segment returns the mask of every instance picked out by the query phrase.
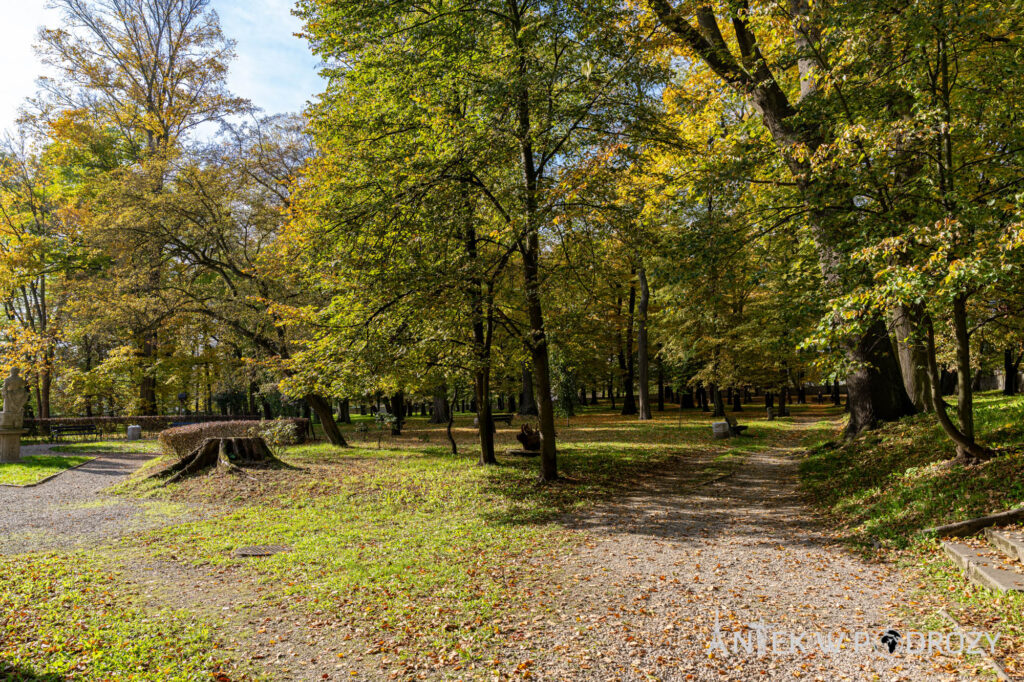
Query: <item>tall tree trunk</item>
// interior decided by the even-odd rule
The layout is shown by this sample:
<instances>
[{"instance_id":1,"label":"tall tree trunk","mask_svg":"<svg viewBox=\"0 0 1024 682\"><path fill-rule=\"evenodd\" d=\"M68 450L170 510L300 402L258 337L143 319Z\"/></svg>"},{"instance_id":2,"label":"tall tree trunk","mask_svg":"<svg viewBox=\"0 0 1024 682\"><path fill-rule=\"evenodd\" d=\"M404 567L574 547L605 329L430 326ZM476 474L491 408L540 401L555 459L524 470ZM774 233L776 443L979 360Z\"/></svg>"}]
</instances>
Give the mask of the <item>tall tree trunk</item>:
<instances>
[{"instance_id":1,"label":"tall tree trunk","mask_svg":"<svg viewBox=\"0 0 1024 682\"><path fill-rule=\"evenodd\" d=\"M490 367L478 369L475 375L475 385L478 427L481 449L479 464L497 464L494 447L494 426L490 395Z\"/></svg>"},{"instance_id":2,"label":"tall tree trunk","mask_svg":"<svg viewBox=\"0 0 1024 682\"><path fill-rule=\"evenodd\" d=\"M450 406L446 406L447 417L446 434L449 441L452 455L457 455L458 451L457 444L452 432L452 428L458 399L458 389L456 388L454 392Z\"/></svg>"},{"instance_id":3,"label":"tall tree trunk","mask_svg":"<svg viewBox=\"0 0 1024 682\"><path fill-rule=\"evenodd\" d=\"M1019 391L1018 382L1018 372L1021 361L1024 357L1024 353L1017 353L1016 349L1007 347L1004 351L1004 385L1002 390L1004 395L1011 396L1015 395Z\"/></svg>"},{"instance_id":4,"label":"tall tree trunk","mask_svg":"<svg viewBox=\"0 0 1024 682\"><path fill-rule=\"evenodd\" d=\"M534 380L537 393L537 402L542 440L540 477L542 481L551 481L558 478L555 426L550 380L549 354L541 304L539 286L539 236L534 228L527 238L528 245L523 254L527 299L527 310L530 323L529 349L533 360Z\"/></svg>"},{"instance_id":5,"label":"tall tree trunk","mask_svg":"<svg viewBox=\"0 0 1024 682\"><path fill-rule=\"evenodd\" d=\"M661 412L665 411L666 389L664 378L664 364L660 351L656 357L657 371L657 410Z\"/></svg>"},{"instance_id":6,"label":"tall tree trunk","mask_svg":"<svg viewBox=\"0 0 1024 682\"><path fill-rule=\"evenodd\" d=\"M715 417L725 417L726 415L721 389L715 384L709 384L709 390L712 396L714 408L713 415Z\"/></svg>"},{"instance_id":7,"label":"tall tree trunk","mask_svg":"<svg viewBox=\"0 0 1024 682\"><path fill-rule=\"evenodd\" d=\"M965 296L956 296L953 302L953 324L956 343L956 359L958 379L958 416L960 424L960 430L971 442L975 441L975 434L973 408L973 390L971 378L970 346Z\"/></svg>"},{"instance_id":8,"label":"tall tree trunk","mask_svg":"<svg viewBox=\"0 0 1024 682\"><path fill-rule=\"evenodd\" d=\"M433 396L433 412L430 421L433 424L446 424L449 420L448 409L449 411L448 394L447 385L443 385L434 391Z\"/></svg>"},{"instance_id":9,"label":"tall tree trunk","mask_svg":"<svg viewBox=\"0 0 1024 682\"><path fill-rule=\"evenodd\" d=\"M924 322L926 331L926 350L928 358L928 366L935 410L935 414L944 432L955 444L958 458L967 461L981 461L991 457L991 451L977 444L972 436L968 436L955 425L949 417L946 404L942 397L941 388L941 382L936 360L934 333L934 328L930 318L926 318Z\"/></svg>"},{"instance_id":10,"label":"tall tree trunk","mask_svg":"<svg viewBox=\"0 0 1024 682\"><path fill-rule=\"evenodd\" d=\"M631 281L628 300L626 333L624 339L624 349L620 350L620 364L624 370L623 381L623 403L621 414L625 416L638 414L634 391L634 386L636 378L635 373L634 348L634 334L636 299L636 287Z\"/></svg>"},{"instance_id":11,"label":"tall tree trunk","mask_svg":"<svg viewBox=\"0 0 1024 682\"><path fill-rule=\"evenodd\" d=\"M880 422L893 420L916 412L903 385L901 372L894 356L886 327L882 319L876 319L869 329L858 339L855 347L849 353L859 366L847 376L847 406L851 415L846 433L855 435L867 429L875 428Z\"/></svg>"},{"instance_id":12,"label":"tall tree trunk","mask_svg":"<svg viewBox=\"0 0 1024 682\"><path fill-rule=\"evenodd\" d=\"M157 340L155 332L143 332L139 355L142 366L142 374L139 387L140 415L145 416L157 415L156 382L154 363L156 358Z\"/></svg>"},{"instance_id":13,"label":"tall tree trunk","mask_svg":"<svg viewBox=\"0 0 1024 682\"><path fill-rule=\"evenodd\" d=\"M645 268L641 266L638 272L640 288L640 294L638 310L638 358L639 402L639 420L648 420L652 418L651 410L649 384L649 356L647 319L650 294Z\"/></svg>"},{"instance_id":14,"label":"tall tree trunk","mask_svg":"<svg viewBox=\"0 0 1024 682\"><path fill-rule=\"evenodd\" d=\"M933 410L932 393L927 365L927 356L923 340L917 337L917 323L922 314L921 310L905 306L897 306L892 313L892 322L897 344L897 354L904 386L910 399L919 411L929 412Z\"/></svg>"},{"instance_id":15,"label":"tall tree trunk","mask_svg":"<svg viewBox=\"0 0 1024 682\"><path fill-rule=\"evenodd\" d=\"M524 365L522 373L522 387L520 397L520 402L518 412L519 416L537 416L538 412L537 403L535 397L533 378L533 372L529 367Z\"/></svg>"},{"instance_id":16,"label":"tall tree trunk","mask_svg":"<svg viewBox=\"0 0 1024 682\"><path fill-rule=\"evenodd\" d=\"M305 396L305 404L316 413L319 418L324 430L325 436L331 444L340 447L347 447L347 443L339 429L332 413L330 404L322 396L315 394L309 394Z\"/></svg>"},{"instance_id":17,"label":"tall tree trunk","mask_svg":"<svg viewBox=\"0 0 1024 682\"><path fill-rule=\"evenodd\" d=\"M404 425L406 412L404 391L399 391L392 396L390 403L390 411L395 420L391 428L391 436L400 436Z\"/></svg>"},{"instance_id":18,"label":"tall tree trunk","mask_svg":"<svg viewBox=\"0 0 1024 682\"><path fill-rule=\"evenodd\" d=\"M47 349L44 354L44 360L42 369L40 370L39 411L38 416L45 419L50 417L50 410L53 358L53 350Z\"/></svg>"}]
</instances>

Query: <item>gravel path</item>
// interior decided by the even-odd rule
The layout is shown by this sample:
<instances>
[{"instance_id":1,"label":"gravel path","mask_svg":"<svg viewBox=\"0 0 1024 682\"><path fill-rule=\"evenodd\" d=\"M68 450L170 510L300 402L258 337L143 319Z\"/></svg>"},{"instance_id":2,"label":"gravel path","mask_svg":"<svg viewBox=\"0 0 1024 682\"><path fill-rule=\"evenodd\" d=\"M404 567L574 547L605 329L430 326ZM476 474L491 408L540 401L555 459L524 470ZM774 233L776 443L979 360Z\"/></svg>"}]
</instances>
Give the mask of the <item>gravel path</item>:
<instances>
[{"instance_id":1,"label":"gravel path","mask_svg":"<svg viewBox=\"0 0 1024 682\"><path fill-rule=\"evenodd\" d=\"M792 635L805 631L812 644L816 633L866 631L874 642L886 628L906 631L894 613L910 592L894 566L867 564L842 549L798 498L794 453L780 448L751 455L733 476L696 489L682 490L674 477L663 477L646 490L577 521L576 527L589 531L594 540L568 561L566 581L547 608L546 625L534 632L531 643L505 652L511 661L528 659L531 672L545 679L655 679L670 680L831 679L934 680L962 679L950 661L856 649L851 641L834 655L823 654L815 645L792 653ZM735 654L733 631L739 631L756 652ZM707 646L715 641L716 619L729 656ZM750 627L766 625L761 656Z\"/></svg>"},{"instance_id":2,"label":"gravel path","mask_svg":"<svg viewBox=\"0 0 1024 682\"><path fill-rule=\"evenodd\" d=\"M43 484L27 488L0 487L0 554L69 549L93 544L104 539L113 538L138 529L165 523L154 504L127 498L103 495L102 490L122 480L148 460L152 458L154 454L82 453L97 458L80 467L66 471ZM51 446L47 444L22 447L22 454L49 454Z\"/></svg>"}]
</instances>

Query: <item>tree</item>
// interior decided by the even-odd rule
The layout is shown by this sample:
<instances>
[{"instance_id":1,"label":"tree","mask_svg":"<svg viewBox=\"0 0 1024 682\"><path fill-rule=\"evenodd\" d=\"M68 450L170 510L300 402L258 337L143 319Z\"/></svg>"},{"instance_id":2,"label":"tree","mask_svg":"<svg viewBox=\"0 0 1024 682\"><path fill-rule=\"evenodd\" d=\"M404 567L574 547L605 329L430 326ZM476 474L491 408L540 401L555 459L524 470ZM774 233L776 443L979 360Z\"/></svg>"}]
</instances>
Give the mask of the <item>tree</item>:
<instances>
[{"instance_id":1,"label":"tree","mask_svg":"<svg viewBox=\"0 0 1024 682\"><path fill-rule=\"evenodd\" d=\"M245 109L247 102L230 95L224 86L228 63L233 57L233 44L222 36L216 14L210 10L209 0L54 0L53 6L61 11L62 28L40 30L39 51L43 61L56 71L56 78L41 78L42 96L35 101L37 124L69 114L79 117L85 126L117 136L123 162L106 174L105 182L146 183L146 200L163 192L167 179L167 164L179 150L184 138L199 126ZM108 250L122 268L133 270L132 287L151 294L162 285L162 244L152 238L146 222L135 224L129 249L116 253L118 246L125 246L124 233L111 234L104 220L96 220L97 231L88 237L98 247ZM132 331L144 369L139 388L142 414L156 412L156 379L152 367L158 351L160 326L169 318L157 305L136 305L131 312L137 323Z\"/></svg>"},{"instance_id":2,"label":"tree","mask_svg":"<svg viewBox=\"0 0 1024 682\"><path fill-rule=\"evenodd\" d=\"M829 207L849 205L852 201L851 188L830 181L828 173L811 159L829 142L833 120L828 109L818 107L819 85L828 75L829 45L823 45L822 11L802 2L751 9L740 5L730 6L722 17L731 25L733 45L726 43L715 8L699 3L689 16L666 0L648 0L648 4L662 25L678 38L684 49L748 102L757 112L791 174L805 204L825 286L833 297L843 295L853 283L864 278L863 272L844 269L842 255L849 225L836 220ZM847 358L850 413L849 433L857 433L882 421L898 418L914 411L901 380L883 318L878 318L863 326L859 335L843 339L843 348ZM789 33L776 29L782 22L762 21L762 16L781 15ZM777 46L776 55L764 49ZM795 65L796 74L788 66Z\"/></svg>"}]
</instances>

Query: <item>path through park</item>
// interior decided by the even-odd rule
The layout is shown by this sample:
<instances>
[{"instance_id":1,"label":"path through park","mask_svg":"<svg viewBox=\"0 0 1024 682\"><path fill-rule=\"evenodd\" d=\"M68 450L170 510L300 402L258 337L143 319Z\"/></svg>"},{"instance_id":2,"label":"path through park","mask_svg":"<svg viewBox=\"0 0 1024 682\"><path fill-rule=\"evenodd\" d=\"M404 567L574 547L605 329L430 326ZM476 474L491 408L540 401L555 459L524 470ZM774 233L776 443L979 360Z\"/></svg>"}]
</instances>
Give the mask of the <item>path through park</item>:
<instances>
[{"instance_id":1,"label":"path through park","mask_svg":"<svg viewBox=\"0 0 1024 682\"><path fill-rule=\"evenodd\" d=\"M101 452L97 453L81 453L96 458L80 467L65 471L40 485L25 487L0 487L0 555L34 551L52 551L87 546L145 528L163 524L172 520L166 512L173 510L173 521L182 520L176 508L172 510L166 505L104 494L104 490L123 480L154 455ZM23 455L51 453L51 446L44 444L22 447Z\"/></svg>"},{"instance_id":2,"label":"path through park","mask_svg":"<svg viewBox=\"0 0 1024 682\"><path fill-rule=\"evenodd\" d=\"M696 489L683 490L672 475L651 482L649 487L575 523L594 539L564 568L577 587L564 589L528 647L537 655L529 666L543 677L585 679L852 679L959 679L946 662L855 650L851 641L836 655L825 655L813 648L792 654L724 656L710 647L718 622L723 642L734 652L733 630L746 642L754 624L767 626L764 644L770 653L773 647L772 632L777 633L779 651L788 652L795 634L867 631L873 642L885 628L901 629L897 609L910 598L910 590L893 567L867 564L841 548L798 497L795 450L778 448L751 454L734 475Z\"/></svg>"}]
</instances>

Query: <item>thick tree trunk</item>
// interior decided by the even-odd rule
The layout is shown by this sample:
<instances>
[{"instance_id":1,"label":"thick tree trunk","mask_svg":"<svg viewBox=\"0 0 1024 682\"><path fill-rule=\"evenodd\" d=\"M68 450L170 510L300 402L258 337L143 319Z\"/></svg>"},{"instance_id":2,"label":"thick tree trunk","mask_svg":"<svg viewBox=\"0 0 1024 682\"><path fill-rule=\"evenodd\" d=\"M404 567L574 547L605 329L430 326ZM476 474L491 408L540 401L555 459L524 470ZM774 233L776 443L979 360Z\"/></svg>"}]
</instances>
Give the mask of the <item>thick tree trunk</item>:
<instances>
[{"instance_id":1,"label":"thick tree trunk","mask_svg":"<svg viewBox=\"0 0 1024 682\"><path fill-rule=\"evenodd\" d=\"M539 414L535 395L533 379L533 372L528 366L524 366L522 374L522 387L520 397L520 402L518 412L519 416L536 416Z\"/></svg>"},{"instance_id":2,"label":"thick tree trunk","mask_svg":"<svg viewBox=\"0 0 1024 682\"><path fill-rule=\"evenodd\" d=\"M639 397L639 420L648 420L652 419L649 385L649 356L647 318L650 294L645 268L641 266L638 273L640 288L640 294L638 310L638 363Z\"/></svg>"},{"instance_id":3,"label":"thick tree trunk","mask_svg":"<svg viewBox=\"0 0 1024 682\"><path fill-rule=\"evenodd\" d=\"M789 416L788 401L789 388L784 386L779 392L778 416L782 417L785 416Z\"/></svg>"},{"instance_id":4,"label":"thick tree trunk","mask_svg":"<svg viewBox=\"0 0 1024 682\"><path fill-rule=\"evenodd\" d=\"M40 372L40 383L38 407L38 414L39 418L48 418L52 415L50 410L51 396L52 374L52 351L47 351L45 355L43 367Z\"/></svg>"},{"instance_id":5,"label":"thick tree trunk","mask_svg":"<svg viewBox=\"0 0 1024 682\"><path fill-rule=\"evenodd\" d=\"M446 424L449 420L449 407L447 395L447 386L443 386L434 391L433 397L433 410L430 423L435 424Z\"/></svg>"},{"instance_id":6,"label":"thick tree trunk","mask_svg":"<svg viewBox=\"0 0 1024 682\"><path fill-rule=\"evenodd\" d=\"M624 349L620 351L620 364L624 372L623 377L623 387L624 393L621 414L625 416L638 414L634 391L635 377L634 346L634 332L636 301L636 286L631 282L628 300L627 326L624 341Z\"/></svg>"},{"instance_id":7,"label":"thick tree trunk","mask_svg":"<svg viewBox=\"0 0 1024 682\"><path fill-rule=\"evenodd\" d=\"M892 314L892 323L896 339L897 355L905 389L909 398L918 411L929 412L933 410L932 393L927 366L927 356L923 340L917 337L917 323L922 313L907 306L897 306Z\"/></svg>"},{"instance_id":8,"label":"thick tree trunk","mask_svg":"<svg viewBox=\"0 0 1024 682\"><path fill-rule=\"evenodd\" d=\"M391 427L391 436L400 436L405 420L406 411L404 399L404 391L399 391L393 395L390 401L390 410L395 420Z\"/></svg>"},{"instance_id":9,"label":"thick tree trunk","mask_svg":"<svg viewBox=\"0 0 1024 682\"><path fill-rule=\"evenodd\" d=\"M321 396L314 394L309 394L305 396L305 401L308 407L316 413L320 420L324 430L325 436L331 444L340 447L347 447L347 443L340 431L335 420L328 402Z\"/></svg>"},{"instance_id":10,"label":"thick tree trunk","mask_svg":"<svg viewBox=\"0 0 1024 682\"><path fill-rule=\"evenodd\" d=\"M140 403L139 414L145 416L157 415L156 380L154 366L156 355L157 343L156 334L148 332L142 335L139 355L142 368L142 374L139 389L139 399Z\"/></svg>"},{"instance_id":11,"label":"thick tree trunk","mask_svg":"<svg viewBox=\"0 0 1024 682\"><path fill-rule=\"evenodd\" d=\"M666 389L664 378L664 364L659 350L656 361L657 363L657 384L658 388L657 399L658 400L657 407L658 411L661 412L665 411Z\"/></svg>"},{"instance_id":12,"label":"thick tree trunk","mask_svg":"<svg viewBox=\"0 0 1024 682\"><path fill-rule=\"evenodd\" d=\"M968 323L965 297L957 296L953 302L953 324L956 343L956 358L958 378L958 416L960 424L960 430L966 438L973 442L975 441L975 434L973 408L973 388L971 379L970 344L969 340ZM970 456L968 452L962 451L961 456Z\"/></svg>"},{"instance_id":13,"label":"thick tree trunk","mask_svg":"<svg viewBox=\"0 0 1024 682\"><path fill-rule=\"evenodd\" d=\"M856 346L850 350L850 355L860 366L847 376L847 404L850 415L847 431L848 435L855 435L867 429L875 428L881 422L895 420L916 412L903 385L902 374L894 356L886 327L882 319L877 319L859 339Z\"/></svg>"},{"instance_id":14,"label":"thick tree trunk","mask_svg":"<svg viewBox=\"0 0 1024 682\"><path fill-rule=\"evenodd\" d=\"M1009 396L1015 395L1018 391L1018 373L1020 364L1024 354L1017 353L1016 349L1010 348L1004 349L1004 384L1002 390L1003 394Z\"/></svg>"},{"instance_id":15,"label":"thick tree trunk","mask_svg":"<svg viewBox=\"0 0 1024 682\"><path fill-rule=\"evenodd\" d=\"M528 239L528 246L523 255L527 295L527 310L530 323L529 349L533 360L534 375L542 440L540 477L542 481L551 481L558 478L555 425L550 380L549 354L541 304L539 286L539 235L532 229Z\"/></svg>"},{"instance_id":16,"label":"thick tree trunk","mask_svg":"<svg viewBox=\"0 0 1024 682\"><path fill-rule=\"evenodd\" d=\"M714 408L713 415L715 417L725 417L726 415L725 407L721 390L717 385L711 384L709 386L709 391L712 395Z\"/></svg>"},{"instance_id":17,"label":"thick tree trunk","mask_svg":"<svg viewBox=\"0 0 1024 682\"><path fill-rule=\"evenodd\" d=\"M479 369L475 374L475 385L478 429L481 448L479 464L497 464L494 446L494 434L495 430L490 397L490 367Z\"/></svg>"}]
</instances>

